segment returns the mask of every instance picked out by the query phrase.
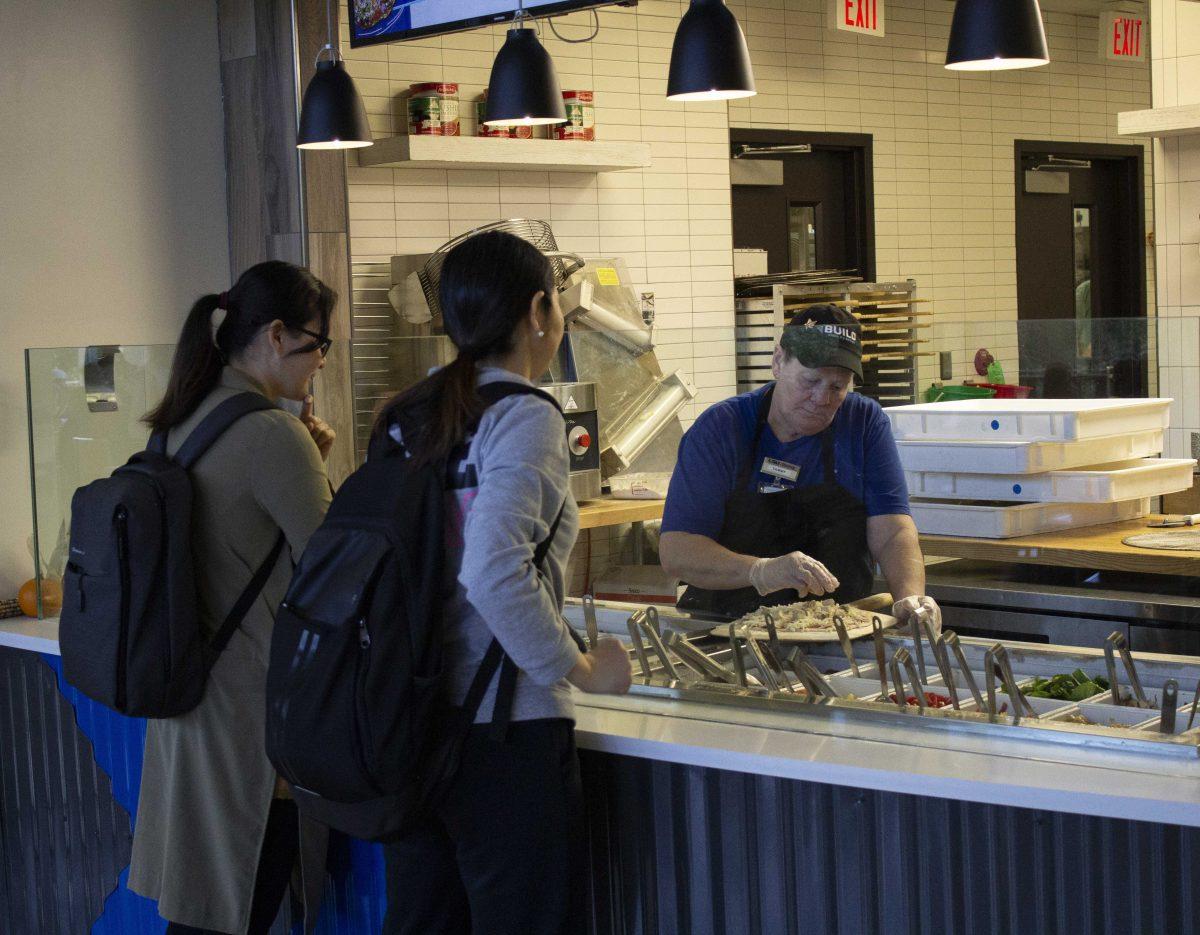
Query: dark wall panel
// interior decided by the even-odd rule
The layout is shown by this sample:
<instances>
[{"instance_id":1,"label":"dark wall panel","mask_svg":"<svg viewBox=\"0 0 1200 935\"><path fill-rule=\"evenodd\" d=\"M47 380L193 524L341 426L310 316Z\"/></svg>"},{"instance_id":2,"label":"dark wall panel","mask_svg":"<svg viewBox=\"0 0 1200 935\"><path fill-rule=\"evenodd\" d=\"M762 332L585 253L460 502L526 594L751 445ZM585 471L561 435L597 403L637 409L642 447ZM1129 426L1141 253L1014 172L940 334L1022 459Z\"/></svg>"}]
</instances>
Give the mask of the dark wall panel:
<instances>
[{"instance_id":1,"label":"dark wall panel","mask_svg":"<svg viewBox=\"0 0 1200 935\"><path fill-rule=\"evenodd\" d=\"M882 793L583 752L593 870L593 932L636 935L788 933L792 935L992 935L996 933L1098 935L1200 932L1200 830Z\"/></svg>"}]
</instances>

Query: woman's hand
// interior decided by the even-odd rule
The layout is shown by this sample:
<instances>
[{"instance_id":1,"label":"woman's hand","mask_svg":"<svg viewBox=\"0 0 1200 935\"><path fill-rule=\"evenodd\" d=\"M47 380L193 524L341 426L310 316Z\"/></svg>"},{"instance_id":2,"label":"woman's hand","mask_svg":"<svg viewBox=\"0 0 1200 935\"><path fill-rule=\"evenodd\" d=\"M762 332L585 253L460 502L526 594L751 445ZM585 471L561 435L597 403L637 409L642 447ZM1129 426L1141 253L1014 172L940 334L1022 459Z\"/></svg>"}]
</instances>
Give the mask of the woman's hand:
<instances>
[{"instance_id":1,"label":"woman's hand","mask_svg":"<svg viewBox=\"0 0 1200 935\"><path fill-rule=\"evenodd\" d=\"M585 654L567 676L568 681L581 690L590 693L603 693L622 694L628 691L632 677L631 663L627 652L617 639L607 636L601 638L589 652Z\"/></svg>"},{"instance_id":2,"label":"woman's hand","mask_svg":"<svg viewBox=\"0 0 1200 935\"><path fill-rule=\"evenodd\" d=\"M325 421L314 415L313 408L314 403L312 395L307 395L304 399L300 419L309 432L319 450L322 460L327 460L333 444L336 439L336 433Z\"/></svg>"}]
</instances>

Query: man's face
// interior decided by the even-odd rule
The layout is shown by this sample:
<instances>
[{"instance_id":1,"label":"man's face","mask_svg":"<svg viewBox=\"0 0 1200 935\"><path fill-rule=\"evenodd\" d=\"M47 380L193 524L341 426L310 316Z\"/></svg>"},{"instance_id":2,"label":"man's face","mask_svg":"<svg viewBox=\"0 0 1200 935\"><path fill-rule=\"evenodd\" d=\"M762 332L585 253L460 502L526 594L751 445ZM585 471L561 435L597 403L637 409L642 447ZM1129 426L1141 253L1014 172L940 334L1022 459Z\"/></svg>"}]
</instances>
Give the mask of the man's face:
<instances>
[{"instance_id":1,"label":"man's face","mask_svg":"<svg viewBox=\"0 0 1200 935\"><path fill-rule=\"evenodd\" d=\"M853 373L847 369L835 366L813 368L805 367L797 358L786 356L782 349L777 347L774 354L772 366L776 384L772 409L793 434L806 436L822 432L830 425L837 411L852 387Z\"/></svg>"}]
</instances>

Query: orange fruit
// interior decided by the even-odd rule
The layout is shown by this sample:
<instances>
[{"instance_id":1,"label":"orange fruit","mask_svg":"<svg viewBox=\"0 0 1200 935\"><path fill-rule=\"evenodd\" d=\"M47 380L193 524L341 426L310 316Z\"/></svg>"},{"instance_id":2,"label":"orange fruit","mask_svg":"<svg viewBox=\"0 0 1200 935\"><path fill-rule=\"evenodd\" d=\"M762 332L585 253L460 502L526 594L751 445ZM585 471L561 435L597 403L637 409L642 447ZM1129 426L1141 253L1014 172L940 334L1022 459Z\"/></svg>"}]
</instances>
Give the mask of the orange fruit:
<instances>
[{"instance_id":1,"label":"orange fruit","mask_svg":"<svg viewBox=\"0 0 1200 935\"><path fill-rule=\"evenodd\" d=\"M62 589L60 580L47 578L42 581L42 599L43 611L46 616L52 616L58 614L62 604ZM35 579L30 579L21 586L18 595L19 606L24 614L35 618L38 614L37 599L37 583Z\"/></svg>"}]
</instances>

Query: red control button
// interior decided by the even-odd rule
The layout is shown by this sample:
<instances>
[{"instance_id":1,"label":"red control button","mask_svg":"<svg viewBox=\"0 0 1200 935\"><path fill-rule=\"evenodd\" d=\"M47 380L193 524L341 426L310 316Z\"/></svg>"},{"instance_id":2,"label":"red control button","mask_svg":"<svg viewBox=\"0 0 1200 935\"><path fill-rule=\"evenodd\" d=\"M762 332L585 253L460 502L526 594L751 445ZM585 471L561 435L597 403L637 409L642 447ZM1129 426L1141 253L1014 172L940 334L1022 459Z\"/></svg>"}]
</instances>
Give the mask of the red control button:
<instances>
[{"instance_id":1,"label":"red control button","mask_svg":"<svg viewBox=\"0 0 1200 935\"><path fill-rule=\"evenodd\" d=\"M577 456L585 454L590 448L592 444L592 440L587 430L581 426L577 426L569 432L568 437L569 446L572 453Z\"/></svg>"}]
</instances>

